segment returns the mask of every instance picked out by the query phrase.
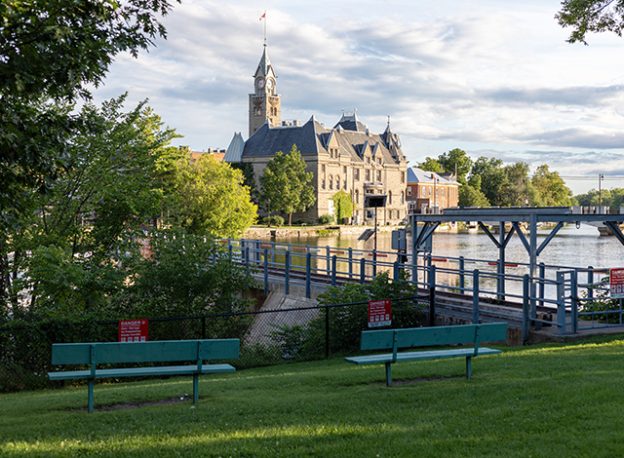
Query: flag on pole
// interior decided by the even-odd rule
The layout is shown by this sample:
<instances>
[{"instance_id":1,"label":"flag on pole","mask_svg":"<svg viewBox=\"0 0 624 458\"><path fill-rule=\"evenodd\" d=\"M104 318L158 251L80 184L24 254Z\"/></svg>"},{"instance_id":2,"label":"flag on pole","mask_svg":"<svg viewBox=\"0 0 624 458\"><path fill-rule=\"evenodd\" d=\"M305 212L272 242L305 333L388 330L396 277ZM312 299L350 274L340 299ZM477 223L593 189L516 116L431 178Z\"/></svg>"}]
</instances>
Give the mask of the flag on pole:
<instances>
[{"instance_id":1,"label":"flag on pole","mask_svg":"<svg viewBox=\"0 0 624 458\"><path fill-rule=\"evenodd\" d=\"M266 19L266 9L260 17L259 20L262 21L264 19Z\"/></svg>"}]
</instances>

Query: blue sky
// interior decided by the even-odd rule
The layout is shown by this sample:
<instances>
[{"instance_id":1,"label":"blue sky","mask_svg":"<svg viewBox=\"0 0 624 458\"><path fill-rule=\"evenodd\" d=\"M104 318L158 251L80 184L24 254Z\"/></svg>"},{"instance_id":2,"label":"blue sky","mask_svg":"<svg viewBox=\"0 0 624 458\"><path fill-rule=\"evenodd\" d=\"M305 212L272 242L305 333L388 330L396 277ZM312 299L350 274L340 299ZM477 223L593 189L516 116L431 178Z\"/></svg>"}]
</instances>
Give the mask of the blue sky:
<instances>
[{"instance_id":1,"label":"blue sky","mask_svg":"<svg viewBox=\"0 0 624 458\"><path fill-rule=\"evenodd\" d=\"M624 164L624 39L607 33L589 36L589 46L567 44L568 31L559 27L554 17L559 7L559 1L425 1L313 1L220 2L185 0L164 20L169 39L157 41L156 46L136 59L126 55L118 56L104 84L94 92L99 101L128 91L131 104L146 98L165 122L185 137L176 141L198 150L227 146L235 130L247 135L248 93L252 91L253 75L262 51L262 24L257 18L267 9L269 54L277 73L283 119L307 120L312 114L327 125L334 125L343 110L355 110L374 132L384 130L388 114L394 130L401 135L404 151L411 165L459 146L474 156L498 157L507 162L522 160L534 167L545 162L562 174L576 193L597 186L597 173L605 173L604 187L624 186ZM588 176L586 180L571 177Z\"/></svg>"}]
</instances>

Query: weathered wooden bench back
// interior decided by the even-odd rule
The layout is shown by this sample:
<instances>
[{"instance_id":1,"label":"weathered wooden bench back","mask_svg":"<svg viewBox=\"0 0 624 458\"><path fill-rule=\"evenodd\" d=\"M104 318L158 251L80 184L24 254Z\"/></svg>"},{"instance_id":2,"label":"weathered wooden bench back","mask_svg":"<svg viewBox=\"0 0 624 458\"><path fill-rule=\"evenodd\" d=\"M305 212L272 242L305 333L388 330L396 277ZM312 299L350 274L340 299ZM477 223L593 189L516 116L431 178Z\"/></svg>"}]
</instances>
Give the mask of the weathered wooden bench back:
<instances>
[{"instance_id":1,"label":"weathered wooden bench back","mask_svg":"<svg viewBox=\"0 0 624 458\"><path fill-rule=\"evenodd\" d=\"M450 345L468 343L473 343L477 345L481 342L506 340L507 323L486 323L484 324L476 324L418 328L394 329L371 331L363 331L361 337L361 350L373 350L394 349L394 341L396 333L396 349L416 347Z\"/></svg>"},{"instance_id":2,"label":"weathered wooden bench back","mask_svg":"<svg viewBox=\"0 0 624 458\"><path fill-rule=\"evenodd\" d=\"M122 343L110 342L63 344L52 344L52 365L61 365L102 364L135 363L170 362L206 360L220 359L218 360L238 359L240 354L240 339L213 339L215 340L192 341L160 341L136 343Z\"/></svg>"}]
</instances>

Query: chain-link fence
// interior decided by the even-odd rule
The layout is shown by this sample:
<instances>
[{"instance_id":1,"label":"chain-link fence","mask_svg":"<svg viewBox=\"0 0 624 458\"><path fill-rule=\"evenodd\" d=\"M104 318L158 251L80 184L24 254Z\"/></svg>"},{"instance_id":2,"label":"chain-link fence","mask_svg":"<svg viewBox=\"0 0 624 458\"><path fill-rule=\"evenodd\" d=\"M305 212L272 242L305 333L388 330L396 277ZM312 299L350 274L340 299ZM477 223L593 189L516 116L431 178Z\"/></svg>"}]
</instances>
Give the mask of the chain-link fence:
<instances>
[{"instance_id":1,"label":"chain-link fence","mask_svg":"<svg viewBox=\"0 0 624 458\"><path fill-rule=\"evenodd\" d=\"M368 301L350 303L274 309L234 313L221 313L198 316L158 317L149 318L149 340L176 340L206 338L241 338L241 359L232 363L240 368L325 358L332 355L355 351L359 348L360 332L368 327ZM118 336L118 320L87 320L75 321L50 319L43 321L16 321L0 330L0 391L5 391L46 386L46 373L50 368L50 350L53 343L76 342L116 341ZM422 326L428 324L429 297L413 297L391 298L393 315L392 326L396 328Z\"/></svg>"}]
</instances>

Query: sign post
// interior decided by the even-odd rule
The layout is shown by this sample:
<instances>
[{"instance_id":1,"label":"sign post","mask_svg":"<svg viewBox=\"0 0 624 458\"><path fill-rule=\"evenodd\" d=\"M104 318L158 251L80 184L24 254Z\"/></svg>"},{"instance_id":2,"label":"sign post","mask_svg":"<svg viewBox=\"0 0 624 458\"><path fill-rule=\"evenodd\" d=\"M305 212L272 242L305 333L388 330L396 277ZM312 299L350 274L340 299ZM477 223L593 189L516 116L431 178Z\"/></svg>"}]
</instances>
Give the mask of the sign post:
<instances>
[{"instance_id":1,"label":"sign post","mask_svg":"<svg viewBox=\"0 0 624 458\"><path fill-rule=\"evenodd\" d=\"M392 322L392 317L391 300L384 300L368 301L368 328L390 326Z\"/></svg>"},{"instance_id":2,"label":"sign post","mask_svg":"<svg viewBox=\"0 0 624 458\"><path fill-rule=\"evenodd\" d=\"M610 270L610 274L609 276L610 280L610 294L611 298L624 298L624 268L614 268Z\"/></svg>"},{"instance_id":3,"label":"sign post","mask_svg":"<svg viewBox=\"0 0 624 458\"><path fill-rule=\"evenodd\" d=\"M148 340L148 319L137 319L135 320L119 320L118 329L118 342L144 342Z\"/></svg>"}]
</instances>

